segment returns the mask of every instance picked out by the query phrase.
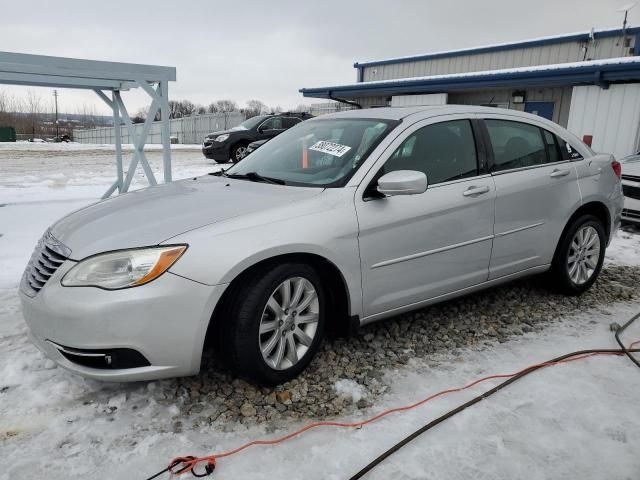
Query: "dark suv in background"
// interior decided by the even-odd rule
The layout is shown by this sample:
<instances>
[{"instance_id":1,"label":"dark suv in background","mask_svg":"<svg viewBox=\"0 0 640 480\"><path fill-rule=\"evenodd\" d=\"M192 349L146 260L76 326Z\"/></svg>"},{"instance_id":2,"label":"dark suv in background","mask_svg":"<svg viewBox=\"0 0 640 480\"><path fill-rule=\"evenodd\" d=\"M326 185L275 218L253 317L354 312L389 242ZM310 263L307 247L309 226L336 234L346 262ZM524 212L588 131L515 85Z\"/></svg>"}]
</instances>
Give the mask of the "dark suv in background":
<instances>
[{"instance_id":1,"label":"dark suv in background","mask_svg":"<svg viewBox=\"0 0 640 480\"><path fill-rule=\"evenodd\" d=\"M242 159L247 153L247 146L254 141L271 139L286 130L303 121L312 117L309 113L287 112L275 114L255 116L228 130L220 131L209 134L204 140L202 150L205 157L214 160L219 163L236 162Z\"/></svg>"}]
</instances>

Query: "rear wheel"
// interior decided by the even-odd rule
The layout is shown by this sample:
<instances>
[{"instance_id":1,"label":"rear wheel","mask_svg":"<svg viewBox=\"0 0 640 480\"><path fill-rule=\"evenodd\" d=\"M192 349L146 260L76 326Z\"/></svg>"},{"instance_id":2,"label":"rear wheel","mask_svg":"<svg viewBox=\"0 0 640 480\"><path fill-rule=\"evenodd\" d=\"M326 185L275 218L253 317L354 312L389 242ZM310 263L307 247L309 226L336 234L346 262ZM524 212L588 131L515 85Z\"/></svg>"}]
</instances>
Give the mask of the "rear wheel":
<instances>
[{"instance_id":1,"label":"rear wheel","mask_svg":"<svg viewBox=\"0 0 640 480\"><path fill-rule=\"evenodd\" d=\"M604 228L600 220L592 215L584 215L573 222L566 231L559 245L554 258L551 272L553 283L560 292L570 295L580 295L592 286L599 274L604 260L606 244L606 236Z\"/></svg>"},{"instance_id":2,"label":"rear wheel","mask_svg":"<svg viewBox=\"0 0 640 480\"><path fill-rule=\"evenodd\" d=\"M224 322L220 329L222 336L220 346L222 350L222 359L236 373L262 385L273 385L283 383L297 376L309 363L319 348L324 332L326 299L320 278L313 268L305 264L286 264L260 271L234 292L226 315L217 320Z\"/></svg>"}]
</instances>

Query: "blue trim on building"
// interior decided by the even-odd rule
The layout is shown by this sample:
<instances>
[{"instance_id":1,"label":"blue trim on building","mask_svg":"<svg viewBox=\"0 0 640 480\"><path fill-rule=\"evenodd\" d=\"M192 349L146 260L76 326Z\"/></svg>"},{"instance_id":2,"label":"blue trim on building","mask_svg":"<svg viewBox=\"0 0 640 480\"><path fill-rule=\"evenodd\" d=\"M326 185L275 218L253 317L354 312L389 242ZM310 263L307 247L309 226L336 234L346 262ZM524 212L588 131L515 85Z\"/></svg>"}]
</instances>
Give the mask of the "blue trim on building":
<instances>
[{"instance_id":1,"label":"blue trim on building","mask_svg":"<svg viewBox=\"0 0 640 480\"><path fill-rule=\"evenodd\" d=\"M304 97L325 98L332 96L351 98L366 96L385 96L401 94L436 93L464 90L495 88L512 88L558 86L569 86L583 84L598 85L607 89L609 82L626 81L640 81L640 62L615 64L597 64L532 71L516 71L479 75L467 75L440 77L428 77L416 79L401 79L382 82L364 82L356 84L330 87L304 88L299 90Z\"/></svg>"},{"instance_id":2,"label":"blue trim on building","mask_svg":"<svg viewBox=\"0 0 640 480\"><path fill-rule=\"evenodd\" d=\"M527 48L578 41L587 41L590 37L590 32L565 35L532 40L528 40L506 44L457 50L453 51L418 55L413 56L372 61L359 63L359 62L354 63L354 68L359 68L402 63L443 58L448 58L466 55L487 53L505 51L522 48ZM622 35L622 29L594 31L594 36L596 39L601 38L613 37ZM640 33L640 27L631 27L626 30L627 35L636 35L635 55L639 54L638 36Z\"/></svg>"},{"instance_id":3,"label":"blue trim on building","mask_svg":"<svg viewBox=\"0 0 640 480\"><path fill-rule=\"evenodd\" d=\"M635 35L634 50L634 56L636 56L640 55L640 32L637 32Z\"/></svg>"}]
</instances>

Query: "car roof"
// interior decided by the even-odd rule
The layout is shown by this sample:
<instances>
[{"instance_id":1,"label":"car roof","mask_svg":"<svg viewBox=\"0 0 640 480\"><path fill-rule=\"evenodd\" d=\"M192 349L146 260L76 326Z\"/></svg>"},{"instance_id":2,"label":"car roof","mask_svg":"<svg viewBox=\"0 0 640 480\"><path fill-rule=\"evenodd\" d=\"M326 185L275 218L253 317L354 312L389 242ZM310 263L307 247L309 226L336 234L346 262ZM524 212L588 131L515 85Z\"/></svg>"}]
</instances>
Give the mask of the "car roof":
<instances>
[{"instance_id":1,"label":"car roof","mask_svg":"<svg viewBox=\"0 0 640 480\"><path fill-rule=\"evenodd\" d=\"M401 120L412 115L419 114L425 118L436 116L454 114L506 114L512 116L522 117L523 120L534 118L541 121L541 117L516 110L491 107L474 106L466 105L440 105L436 106L419 106L397 107L386 107L362 109L357 109L341 112L323 115L316 118L367 118L391 120Z\"/></svg>"}]
</instances>

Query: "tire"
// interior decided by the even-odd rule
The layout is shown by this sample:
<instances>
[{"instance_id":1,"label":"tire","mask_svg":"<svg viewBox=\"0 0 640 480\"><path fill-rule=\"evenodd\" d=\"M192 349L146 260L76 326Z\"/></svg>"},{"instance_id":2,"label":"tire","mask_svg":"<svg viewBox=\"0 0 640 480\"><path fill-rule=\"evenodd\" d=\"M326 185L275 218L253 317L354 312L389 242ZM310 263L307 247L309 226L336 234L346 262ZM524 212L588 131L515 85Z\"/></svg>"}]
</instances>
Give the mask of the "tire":
<instances>
[{"instance_id":1,"label":"tire","mask_svg":"<svg viewBox=\"0 0 640 480\"><path fill-rule=\"evenodd\" d=\"M231 293L231 297L220 320L219 357L232 372L259 385L272 386L291 380L304 370L315 355L323 339L327 301L320 277L310 265L289 263L263 269L254 274ZM282 308L279 316L275 313L279 306L287 305L284 295L286 281L290 286L289 304L294 308ZM296 304L296 286L302 292ZM300 313L295 309L297 305L302 307ZM312 320L315 313L316 321Z\"/></svg>"},{"instance_id":2,"label":"tire","mask_svg":"<svg viewBox=\"0 0 640 480\"><path fill-rule=\"evenodd\" d=\"M248 145L245 143L237 143L231 147L230 152L230 162L236 163L242 160L246 155L246 150Z\"/></svg>"},{"instance_id":3,"label":"tire","mask_svg":"<svg viewBox=\"0 0 640 480\"><path fill-rule=\"evenodd\" d=\"M554 257L550 273L553 289L564 294L573 296L580 295L589 289L596 280L601 270L605 255L606 243L606 233L601 221L593 215L585 215L576 219L569 225L559 243Z\"/></svg>"}]
</instances>

